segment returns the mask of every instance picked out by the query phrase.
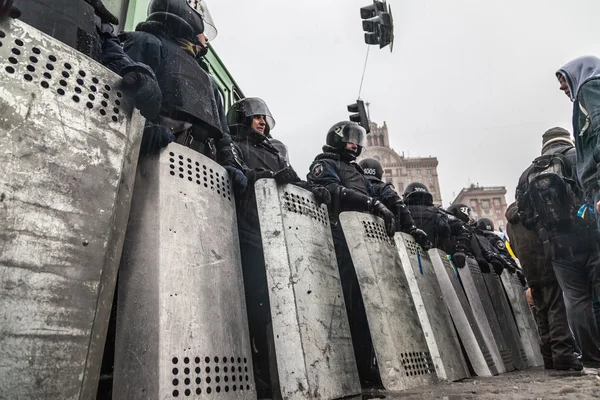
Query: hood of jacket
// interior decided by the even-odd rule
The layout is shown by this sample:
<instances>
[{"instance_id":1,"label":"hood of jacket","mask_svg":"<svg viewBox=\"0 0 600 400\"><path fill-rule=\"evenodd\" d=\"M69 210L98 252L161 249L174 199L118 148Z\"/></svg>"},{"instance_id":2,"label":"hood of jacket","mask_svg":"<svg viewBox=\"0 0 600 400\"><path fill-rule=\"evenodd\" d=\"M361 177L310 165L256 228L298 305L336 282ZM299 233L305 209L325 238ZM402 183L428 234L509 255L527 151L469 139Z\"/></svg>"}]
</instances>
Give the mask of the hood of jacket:
<instances>
[{"instance_id":1,"label":"hood of jacket","mask_svg":"<svg viewBox=\"0 0 600 400\"><path fill-rule=\"evenodd\" d=\"M571 99L574 101L577 97L580 87L589 79L595 77L600 76L600 58L593 56L582 56L571 61L566 64L555 73L560 74L564 77L569 87L571 94Z\"/></svg>"}]
</instances>

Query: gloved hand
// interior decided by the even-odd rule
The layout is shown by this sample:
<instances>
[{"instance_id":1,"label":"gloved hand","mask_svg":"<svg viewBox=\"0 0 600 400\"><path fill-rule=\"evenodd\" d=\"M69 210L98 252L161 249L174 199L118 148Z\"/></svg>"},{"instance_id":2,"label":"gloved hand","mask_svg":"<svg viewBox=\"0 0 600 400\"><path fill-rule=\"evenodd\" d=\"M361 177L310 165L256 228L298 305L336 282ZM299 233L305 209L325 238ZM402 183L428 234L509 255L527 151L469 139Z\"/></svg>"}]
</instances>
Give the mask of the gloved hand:
<instances>
[{"instance_id":1,"label":"gloved hand","mask_svg":"<svg viewBox=\"0 0 600 400\"><path fill-rule=\"evenodd\" d=\"M484 273L488 273L491 271L491 267L489 263L484 259L480 258L476 258L476 260L479 266L480 270Z\"/></svg>"},{"instance_id":2,"label":"gloved hand","mask_svg":"<svg viewBox=\"0 0 600 400\"><path fill-rule=\"evenodd\" d=\"M495 257L490 260L490 264L491 264L493 268L495 273L499 276L501 275L504 269L504 264L499 258Z\"/></svg>"},{"instance_id":3,"label":"gloved hand","mask_svg":"<svg viewBox=\"0 0 600 400\"><path fill-rule=\"evenodd\" d=\"M385 226L387 234L391 237L393 237L396 231L396 223L394 215L383 203L378 200L374 200L376 201L371 202L371 206L369 211L375 215L381 217L384 221Z\"/></svg>"},{"instance_id":4,"label":"gloved hand","mask_svg":"<svg viewBox=\"0 0 600 400\"><path fill-rule=\"evenodd\" d=\"M251 170L245 173L249 184L253 184L258 180L264 178L273 178L274 174L272 171L263 169L254 169L256 170Z\"/></svg>"},{"instance_id":5,"label":"gloved hand","mask_svg":"<svg viewBox=\"0 0 600 400\"><path fill-rule=\"evenodd\" d=\"M7 17L7 16L14 19L18 18L21 16L21 12L17 7L13 5L13 0L0 0L0 19L3 18Z\"/></svg>"},{"instance_id":6,"label":"gloved hand","mask_svg":"<svg viewBox=\"0 0 600 400\"><path fill-rule=\"evenodd\" d=\"M300 179L297 174L291 166L282 169L273 175L273 177L277 183L277 184L282 185L300 181Z\"/></svg>"},{"instance_id":7,"label":"gloved hand","mask_svg":"<svg viewBox=\"0 0 600 400\"><path fill-rule=\"evenodd\" d=\"M98 15L103 23L109 23L115 25L119 24L118 18L113 15L105 6L101 0L84 0L94 8L96 15Z\"/></svg>"},{"instance_id":8,"label":"gloved hand","mask_svg":"<svg viewBox=\"0 0 600 400\"><path fill-rule=\"evenodd\" d=\"M516 274L521 284L524 288L528 286L527 280L526 280L525 276L522 271L517 269L516 272Z\"/></svg>"},{"instance_id":9,"label":"gloved hand","mask_svg":"<svg viewBox=\"0 0 600 400\"><path fill-rule=\"evenodd\" d=\"M148 74L137 71L130 71L124 75L122 79L123 89L134 101L135 107L139 109L142 116L143 116L148 120L152 120L157 117L161 109L162 97L161 91L154 77Z\"/></svg>"},{"instance_id":10,"label":"gloved hand","mask_svg":"<svg viewBox=\"0 0 600 400\"><path fill-rule=\"evenodd\" d=\"M166 128L160 125L149 123L147 123L144 129L140 151L141 154L146 155L151 155L159 153L161 149L167 146L167 145L175 140L174 135Z\"/></svg>"},{"instance_id":11,"label":"gloved hand","mask_svg":"<svg viewBox=\"0 0 600 400\"><path fill-rule=\"evenodd\" d=\"M331 204L331 195L329 191L324 187L320 186L316 186L311 189L316 201L320 204L324 204L328 205Z\"/></svg>"},{"instance_id":12,"label":"gloved hand","mask_svg":"<svg viewBox=\"0 0 600 400\"><path fill-rule=\"evenodd\" d=\"M461 252L457 252L453 254L451 258L456 267L460 268L464 268L466 264L466 257L465 253Z\"/></svg>"},{"instance_id":13,"label":"gloved hand","mask_svg":"<svg viewBox=\"0 0 600 400\"><path fill-rule=\"evenodd\" d=\"M242 171L238 169L231 166L224 166L228 173L231 180L235 196L238 198L245 192L248 186L248 180Z\"/></svg>"},{"instance_id":14,"label":"gloved hand","mask_svg":"<svg viewBox=\"0 0 600 400\"><path fill-rule=\"evenodd\" d=\"M427 234L422 230L417 228L416 226L412 226L408 231L408 232L423 249L425 251L427 251L432 247L430 242L429 242Z\"/></svg>"}]
</instances>

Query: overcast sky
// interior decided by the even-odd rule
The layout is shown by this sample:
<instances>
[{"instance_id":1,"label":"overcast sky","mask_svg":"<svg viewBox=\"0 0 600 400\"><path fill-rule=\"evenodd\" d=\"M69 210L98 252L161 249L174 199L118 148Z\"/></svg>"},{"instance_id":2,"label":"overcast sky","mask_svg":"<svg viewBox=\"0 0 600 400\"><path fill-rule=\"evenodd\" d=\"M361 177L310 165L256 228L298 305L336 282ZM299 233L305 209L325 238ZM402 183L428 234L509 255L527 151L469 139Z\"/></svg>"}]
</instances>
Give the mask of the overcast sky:
<instances>
[{"instance_id":1,"label":"overcast sky","mask_svg":"<svg viewBox=\"0 0 600 400\"><path fill-rule=\"evenodd\" d=\"M584 54L600 54L600 0L514 0L492 1L470 0L391 0L395 25L394 51L372 47L361 98L371 103L371 119L380 124L387 120L392 148L412 157L436 155L444 206L470 182L485 185L504 185L508 188L507 201L511 202L519 175L540 152L542 133L552 126L562 126L571 131L571 103L559 89L553 73L568 60ZM212 0L207 2L219 30L213 45L246 95L261 97L267 102L277 122L273 135L289 146L292 165L304 177L314 156L320 153L328 128L338 121L349 119L346 106L356 100L366 51L358 8L370 4L368 0L251 0Z\"/></svg>"}]
</instances>

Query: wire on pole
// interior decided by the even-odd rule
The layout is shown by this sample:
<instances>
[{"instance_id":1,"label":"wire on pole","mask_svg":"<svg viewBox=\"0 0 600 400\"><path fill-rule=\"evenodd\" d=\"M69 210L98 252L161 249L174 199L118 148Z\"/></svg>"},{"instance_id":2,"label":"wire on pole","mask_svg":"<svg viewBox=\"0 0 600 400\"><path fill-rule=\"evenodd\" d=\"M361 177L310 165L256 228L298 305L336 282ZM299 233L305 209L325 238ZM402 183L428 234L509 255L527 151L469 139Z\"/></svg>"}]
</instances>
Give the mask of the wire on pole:
<instances>
[{"instance_id":1,"label":"wire on pole","mask_svg":"<svg viewBox=\"0 0 600 400\"><path fill-rule=\"evenodd\" d=\"M359 101L361 98L361 94L364 80L367 64L369 56L369 51L371 46L367 45L367 51L364 64L361 80L358 95L358 96Z\"/></svg>"}]
</instances>

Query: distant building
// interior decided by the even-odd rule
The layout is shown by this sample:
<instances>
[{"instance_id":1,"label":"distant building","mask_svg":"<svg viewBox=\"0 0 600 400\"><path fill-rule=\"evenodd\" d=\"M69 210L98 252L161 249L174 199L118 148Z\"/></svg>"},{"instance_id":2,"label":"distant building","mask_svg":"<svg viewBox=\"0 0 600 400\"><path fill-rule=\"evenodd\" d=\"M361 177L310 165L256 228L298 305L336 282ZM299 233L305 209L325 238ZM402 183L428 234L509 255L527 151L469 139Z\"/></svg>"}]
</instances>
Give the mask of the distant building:
<instances>
[{"instance_id":1,"label":"distant building","mask_svg":"<svg viewBox=\"0 0 600 400\"><path fill-rule=\"evenodd\" d=\"M410 158L404 157L404 152L401 156L389 146L389 137L387 125L385 121L380 128L376 123L371 123L371 131L367 136L367 145L359 159L370 158L376 159L382 164L384 171L383 180L392 183L400 195L404 192L406 186L413 182L420 182L426 185L429 189L434 199L434 203L441 205L442 202L437 170L438 162L437 157L420 157Z\"/></svg>"},{"instance_id":2,"label":"distant building","mask_svg":"<svg viewBox=\"0 0 600 400\"><path fill-rule=\"evenodd\" d=\"M505 186L491 187L482 187L471 183L470 187L462 189L452 204L464 204L468 206L481 218L485 217L493 221L496 230L500 228L505 231L506 224L505 213L507 208L507 204L505 196L507 192Z\"/></svg>"}]
</instances>

